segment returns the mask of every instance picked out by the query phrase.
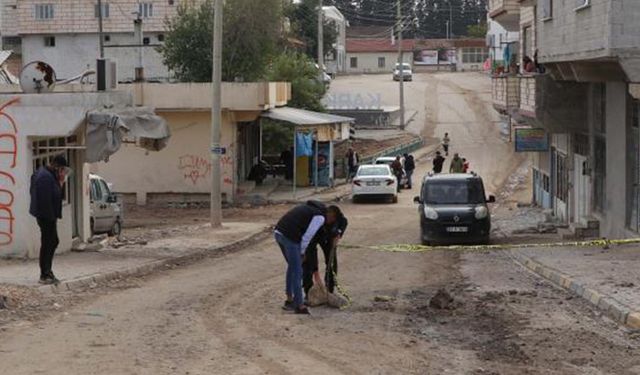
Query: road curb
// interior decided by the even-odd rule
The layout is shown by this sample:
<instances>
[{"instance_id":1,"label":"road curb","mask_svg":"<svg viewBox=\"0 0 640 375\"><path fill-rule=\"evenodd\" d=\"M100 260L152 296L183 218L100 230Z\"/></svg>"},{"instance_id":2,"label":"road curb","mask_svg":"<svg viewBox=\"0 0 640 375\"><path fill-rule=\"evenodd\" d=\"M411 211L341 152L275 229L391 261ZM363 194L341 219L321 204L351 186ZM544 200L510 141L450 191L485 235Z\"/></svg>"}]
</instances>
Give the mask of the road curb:
<instances>
[{"instance_id":1,"label":"road curb","mask_svg":"<svg viewBox=\"0 0 640 375\"><path fill-rule=\"evenodd\" d=\"M84 276L69 280L62 280L58 285L48 285L40 286L36 289L45 294L85 289L94 285L102 284L115 279L148 275L160 269L165 269L175 264L197 260L213 254L218 254L235 250L245 247L268 236L271 232L271 228L266 228L260 231L250 234L240 239L225 245L206 248L195 249L185 254L173 257L168 257L151 261L126 268Z\"/></svg>"},{"instance_id":2,"label":"road curb","mask_svg":"<svg viewBox=\"0 0 640 375\"><path fill-rule=\"evenodd\" d=\"M513 257L523 266L569 292L582 298L606 315L617 322L626 326L632 329L640 329L640 312L634 310L613 298L588 287L569 276L557 270L543 264L517 251L512 251Z\"/></svg>"}]
</instances>

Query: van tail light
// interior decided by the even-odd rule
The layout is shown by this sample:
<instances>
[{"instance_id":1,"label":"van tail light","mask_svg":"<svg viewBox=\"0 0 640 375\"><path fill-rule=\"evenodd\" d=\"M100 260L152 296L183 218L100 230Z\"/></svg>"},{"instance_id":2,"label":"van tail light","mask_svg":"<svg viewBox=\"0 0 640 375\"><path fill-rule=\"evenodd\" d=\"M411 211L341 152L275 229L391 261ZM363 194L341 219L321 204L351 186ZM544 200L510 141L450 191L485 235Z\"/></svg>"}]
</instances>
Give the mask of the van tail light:
<instances>
[{"instance_id":1,"label":"van tail light","mask_svg":"<svg viewBox=\"0 0 640 375\"><path fill-rule=\"evenodd\" d=\"M387 179L386 182L387 186L388 186L392 185L395 181L394 179Z\"/></svg>"},{"instance_id":2,"label":"van tail light","mask_svg":"<svg viewBox=\"0 0 640 375\"><path fill-rule=\"evenodd\" d=\"M357 186L361 186L361 181L359 180L353 180L353 184L355 184Z\"/></svg>"}]
</instances>

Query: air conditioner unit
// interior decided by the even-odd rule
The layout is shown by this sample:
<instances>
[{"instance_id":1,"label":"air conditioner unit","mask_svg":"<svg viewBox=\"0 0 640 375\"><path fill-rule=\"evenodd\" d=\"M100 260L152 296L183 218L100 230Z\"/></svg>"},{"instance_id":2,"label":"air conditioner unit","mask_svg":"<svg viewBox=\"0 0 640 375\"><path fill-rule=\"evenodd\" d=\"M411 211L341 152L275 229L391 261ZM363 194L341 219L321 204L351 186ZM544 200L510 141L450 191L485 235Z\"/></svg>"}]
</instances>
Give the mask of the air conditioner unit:
<instances>
[{"instance_id":1,"label":"air conditioner unit","mask_svg":"<svg viewBox=\"0 0 640 375\"><path fill-rule=\"evenodd\" d=\"M108 59L97 59L96 69L97 83L97 91L109 91L117 88L117 78L116 63Z\"/></svg>"}]
</instances>

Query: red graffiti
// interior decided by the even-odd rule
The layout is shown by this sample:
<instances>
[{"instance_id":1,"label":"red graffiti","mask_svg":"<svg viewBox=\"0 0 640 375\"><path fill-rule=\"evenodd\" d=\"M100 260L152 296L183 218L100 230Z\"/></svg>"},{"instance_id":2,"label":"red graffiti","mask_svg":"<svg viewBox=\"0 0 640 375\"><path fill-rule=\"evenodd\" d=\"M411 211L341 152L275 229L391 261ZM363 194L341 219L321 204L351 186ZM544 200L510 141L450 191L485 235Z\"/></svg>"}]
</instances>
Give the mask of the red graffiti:
<instances>
[{"instance_id":1,"label":"red graffiti","mask_svg":"<svg viewBox=\"0 0 640 375\"><path fill-rule=\"evenodd\" d=\"M183 172L183 178L187 181L191 181L193 185L196 185L200 180L208 177L211 173L211 163L209 159L205 158L195 155L184 155L179 157L178 164L178 169Z\"/></svg>"},{"instance_id":2,"label":"red graffiti","mask_svg":"<svg viewBox=\"0 0 640 375\"><path fill-rule=\"evenodd\" d=\"M231 156L222 156L220 159L221 165L224 166L232 166L233 162L233 160Z\"/></svg>"},{"instance_id":3,"label":"red graffiti","mask_svg":"<svg viewBox=\"0 0 640 375\"><path fill-rule=\"evenodd\" d=\"M14 193L12 189L17 184L14 176L11 172L15 168L17 163L18 147L17 139L18 127L16 121L4 110L9 106L18 102L20 98L14 98L5 103L0 106L0 120L6 120L10 125L8 130L0 130L0 144L9 143L8 148L4 149L0 149L0 176L9 182L2 181L0 188L0 196L4 199L0 199L0 221L3 225L0 226L0 246L10 245L13 241L15 217L13 213ZM9 162L7 163L5 157L9 156ZM0 121L1 125L5 121Z\"/></svg>"}]
</instances>

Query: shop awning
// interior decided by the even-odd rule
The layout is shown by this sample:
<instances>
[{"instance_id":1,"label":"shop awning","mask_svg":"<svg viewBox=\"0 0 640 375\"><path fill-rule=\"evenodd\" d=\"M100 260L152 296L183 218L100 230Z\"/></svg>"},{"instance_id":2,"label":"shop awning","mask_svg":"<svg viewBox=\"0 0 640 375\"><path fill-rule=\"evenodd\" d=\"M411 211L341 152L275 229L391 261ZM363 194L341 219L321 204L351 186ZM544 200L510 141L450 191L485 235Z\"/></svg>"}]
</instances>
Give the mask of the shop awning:
<instances>
[{"instance_id":1,"label":"shop awning","mask_svg":"<svg viewBox=\"0 0 640 375\"><path fill-rule=\"evenodd\" d=\"M170 137L170 130L165 120L161 117L156 115L152 109L144 107L130 107L122 109L108 109L96 111L92 111L87 114L86 139L86 161L90 163L101 161L105 161L118 150L124 142L131 143L135 142L138 146L151 151L159 151L166 146Z\"/></svg>"},{"instance_id":2,"label":"shop awning","mask_svg":"<svg viewBox=\"0 0 640 375\"><path fill-rule=\"evenodd\" d=\"M347 123L351 123L355 121L353 118L329 114L288 107L283 107L279 108L274 108L265 112L260 116L277 121L287 122L295 125L302 126L327 125L331 125Z\"/></svg>"}]
</instances>

